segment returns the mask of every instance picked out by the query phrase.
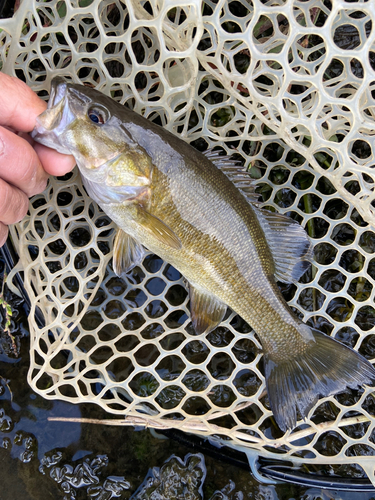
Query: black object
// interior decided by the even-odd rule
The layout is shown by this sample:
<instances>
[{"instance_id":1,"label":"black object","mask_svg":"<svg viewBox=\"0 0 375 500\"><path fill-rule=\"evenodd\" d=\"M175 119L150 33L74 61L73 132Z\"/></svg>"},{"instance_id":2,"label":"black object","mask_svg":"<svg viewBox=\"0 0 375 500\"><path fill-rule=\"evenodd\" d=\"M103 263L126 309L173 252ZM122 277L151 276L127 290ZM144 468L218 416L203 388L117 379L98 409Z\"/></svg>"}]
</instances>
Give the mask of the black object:
<instances>
[{"instance_id":1,"label":"black object","mask_svg":"<svg viewBox=\"0 0 375 500\"><path fill-rule=\"evenodd\" d=\"M13 16L14 12L14 10L15 0L0 0L0 18L9 18Z\"/></svg>"},{"instance_id":2,"label":"black object","mask_svg":"<svg viewBox=\"0 0 375 500\"><path fill-rule=\"evenodd\" d=\"M260 459L258 471L262 476L270 478L277 481L283 481L289 483L297 484L301 486L334 490L357 492L369 492L373 493L375 489L371 482L365 478L357 478L354 480L350 478L344 478L336 476L326 476L315 474L308 474L300 472L294 467L290 465L267 464L266 460Z\"/></svg>"},{"instance_id":3,"label":"black object","mask_svg":"<svg viewBox=\"0 0 375 500\"><path fill-rule=\"evenodd\" d=\"M259 457L255 464L257 476L263 477L266 484L268 478L269 479L280 482L285 482L304 487L319 488L352 492L368 492L373 493L375 489L370 480L366 478L357 478L354 480L350 478L344 478L336 476L326 476L310 473L304 473L295 468L292 463L280 460L273 460L262 457ZM254 473L249 464L246 454L232 448L225 446L219 447L210 443L208 439L173 429L169 429L162 431L158 430L157 433L162 434L169 438L189 447L196 452L200 452L215 459L238 467Z\"/></svg>"}]
</instances>

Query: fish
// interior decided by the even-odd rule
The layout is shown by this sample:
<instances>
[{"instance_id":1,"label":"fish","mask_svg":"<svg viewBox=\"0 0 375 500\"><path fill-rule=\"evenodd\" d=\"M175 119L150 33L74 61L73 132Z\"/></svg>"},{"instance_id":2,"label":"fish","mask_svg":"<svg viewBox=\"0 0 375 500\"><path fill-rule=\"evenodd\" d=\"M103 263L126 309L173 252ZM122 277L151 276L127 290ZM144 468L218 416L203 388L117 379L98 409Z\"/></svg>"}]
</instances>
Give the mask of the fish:
<instances>
[{"instance_id":1,"label":"fish","mask_svg":"<svg viewBox=\"0 0 375 500\"><path fill-rule=\"evenodd\" d=\"M234 162L212 150L202 153L165 129L123 106L97 90L56 77L52 82L48 107L37 119L32 135L34 140L65 154L72 154L75 158L87 193L118 226L113 245L113 266L115 273L122 277L142 261L146 247L177 269L188 283L192 324L197 335L206 335L222 323L228 306L244 319L258 335L262 345L265 380L270 406L277 424L282 431L292 430L300 417L304 419L319 399L345 390L375 384L375 371L371 363L355 351L303 322L294 315L283 298L276 281L295 284L312 263L312 244L304 229L289 217L260 208L251 177Z\"/></svg>"}]
</instances>

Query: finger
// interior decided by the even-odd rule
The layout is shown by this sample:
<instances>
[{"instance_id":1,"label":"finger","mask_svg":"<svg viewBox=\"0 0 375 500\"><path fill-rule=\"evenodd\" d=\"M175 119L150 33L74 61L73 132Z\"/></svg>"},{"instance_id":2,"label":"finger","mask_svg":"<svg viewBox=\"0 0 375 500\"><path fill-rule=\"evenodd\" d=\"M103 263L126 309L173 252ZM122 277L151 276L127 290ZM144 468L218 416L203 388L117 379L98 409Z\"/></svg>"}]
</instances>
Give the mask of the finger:
<instances>
[{"instance_id":1,"label":"finger","mask_svg":"<svg viewBox=\"0 0 375 500\"><path fill-rule=\"evenodd\" d=\"M47 107L46 103L37 96L25 83L18 79L0 72L0 125L6 125L14 128L20 131L29 132L34 128L36 117L44 111Z\"/></svg>"},{"instance_id":2,"label":"finger","mask_svg":"<svg viewBox=\"0 0 375 500\"><path fill-rule=\"evenodd\" d=\"M51 175L58 176L62 176L71 171L75 167L76 162L73 156L59 153L52 149L40 144L34 143L34 148L46 172Z\"/></svg>"},{"instance_id":3,"label":"finger","mask_svg":"<svg viewBox=\"0 0 375 500\"><path fill-rule=\"evenodd\" d=\"M0 178L17 187L29 196L31 196L44 190L46 185L48 175L44 170L37 154L32 146L21 137L0 126Z\"/></svg>"},{"instance_id":4,"label":"finger","mask_svg":"<svg viewBox=\"0 0 375 500\"><path fill-rule=\"evenodd\" d=\"M3 246L7 239L8 235L8 226L0 222L0 247Z\"/></svg>"},{"instance_id":5,"label":"finger","mask_svg":"<svg viewBox=\"0 0 375 500\"><path fill-rule=\"evenodd\" d=\"M22 191L15 187L0 179L0 222L7 225L19 222L26 214L28 209L29 203L27 196Z\"/></svg>"},{"instance_id":6,"label":"finger","mask_svg":"<svg viewBox=\"0 0 375 500\"><path fill-rule=\"evenodd\" d=\"M36 95L25 83L18 79L0 72L0 125L9 127L21 132L29 132L34 128L36 117L46 109L47 104ZM63 155L52 150L45 152L47 148L43 145L42 149L36 148L39 155L39 150L43 157L42 164L51 175L63 175L72 169L75 164L74 157L64 158L69 155Z\"/></svg>"}]
</instances>

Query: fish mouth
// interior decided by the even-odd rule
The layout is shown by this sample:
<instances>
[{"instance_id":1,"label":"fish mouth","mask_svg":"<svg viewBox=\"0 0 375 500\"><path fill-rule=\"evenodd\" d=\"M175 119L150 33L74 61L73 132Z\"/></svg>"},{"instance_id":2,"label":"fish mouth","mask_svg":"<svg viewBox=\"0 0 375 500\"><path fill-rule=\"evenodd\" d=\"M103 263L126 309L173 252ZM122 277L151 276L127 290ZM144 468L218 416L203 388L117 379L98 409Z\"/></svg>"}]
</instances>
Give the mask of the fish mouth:
<instances>
[{"instance_id":1,"label":"fish mouth","mask_svg":"<svg viewBox=\"0 0 375 500\"><path fill-rule=\"evenodd\" d=\"M67 89L67 82L62 76L57 76L52 79L51 84L50 98L48 102L47 109L51 109L51 108L56 106L60 101L66 97Z\"/></svg>"},{"instance_id":2,"label":"fish mouth","mask_svg":"<svg viewBox=\"0 0 375 500\"><path fill-rule=\"evenodd\" d=\"M65 79L58 76L51 81L50 97L48 101L47 108L43 113L36 118L36 125L31 135L34 139L38 134L42 134L48 131L52 131L57 132L56 128L62 117L63 109L65 105L67 93L67 83Z\"/></svg>"},{"instance_id":3,"label":"fish mouth","mask_svg":"<svg viewBox=\"0 0 375 500\"><path fill-rule=\"evenodd\" d=\"M65 131L67 124L73 120L74 116L70 111L67 99L68 90L66 81L61 77L55 77L51 83L50 99L49 99L46 110L36 118L35 126L30 136L37 142L56 150L64 154L71 154L71 151L60 142L60 135Z\"/></svg>"}]
</instances>

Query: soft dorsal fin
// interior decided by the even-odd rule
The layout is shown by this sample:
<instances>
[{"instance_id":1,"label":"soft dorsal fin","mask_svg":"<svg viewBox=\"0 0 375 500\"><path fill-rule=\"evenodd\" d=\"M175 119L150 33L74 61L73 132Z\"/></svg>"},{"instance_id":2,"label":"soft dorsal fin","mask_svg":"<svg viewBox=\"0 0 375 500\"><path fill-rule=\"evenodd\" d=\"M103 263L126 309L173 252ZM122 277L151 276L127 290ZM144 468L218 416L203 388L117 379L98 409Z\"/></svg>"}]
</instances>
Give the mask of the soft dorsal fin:
<instances>
[{"instance_id":1,"label":"soft dorsal fin","mask_svg":"<svg viewBox=\"0 0 375 500\"><path fill-rule=\"evenodd\" d=\"M227 308L227 306L213 295L206 291L189 283L191 317L194 328L197 334L209 333L221 323L225 315Z\"/></svg>"},{"instance_id":2,"label":"soft dorsal fin","mask_svg":"<svg viewBox=\"0 0 375 500\"><path fill-rule=\"evenodd\" d=\"M274 213L254 206L254 210L263 229L275 262L275 278L280 281L286 283L296 283L309 266L313 256L312 249L312 244L306 232L298 223L286 216L278 213Z\"/></svg>"},{"instance_id":3,"label":"soft dorsal fin","mask_svg":"<svg viewBox=\"0 0 375 500\"><path fill-rule=\"evenodd\" d=\"M120 277L127 273L137 265L141 263L145 254L145 251L142 245L122 230L119 227L114 240L113 249L113 268L115 273Z\"/></svg>"},{"instance_id":4,"label":"soft dorsal fin","mask_svg":"<svg viewBox=\"0 0 375 500\"><path fill-rule=\"evenodd\" d=\"M238 165L238 161L233 159L228 155L222 155L217 151L210 149L203 153L209 160L225 174L251 204L258 203L260 195L255 192L255 186L252 179L248 173L248 172Z\"/></svg>"}]
</instances>

